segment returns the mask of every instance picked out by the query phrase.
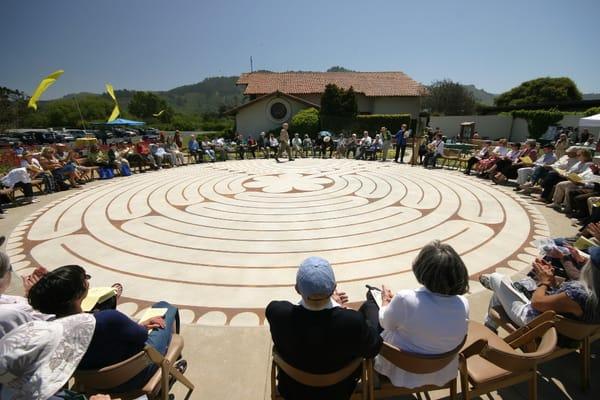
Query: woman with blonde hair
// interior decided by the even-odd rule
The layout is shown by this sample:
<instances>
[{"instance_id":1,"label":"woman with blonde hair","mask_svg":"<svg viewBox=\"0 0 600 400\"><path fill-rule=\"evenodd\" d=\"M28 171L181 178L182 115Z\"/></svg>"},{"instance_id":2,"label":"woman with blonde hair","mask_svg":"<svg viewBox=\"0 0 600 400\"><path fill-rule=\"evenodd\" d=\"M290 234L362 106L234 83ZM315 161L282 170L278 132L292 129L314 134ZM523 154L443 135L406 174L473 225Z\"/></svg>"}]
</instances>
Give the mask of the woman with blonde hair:
<instances>
[{"instance_id":1,"label":"woman with blonde hair","mask_svg":"<svg viewBox=\"0 0 600 400\"><path fill-rule=\"evenodd\" d=\"M55 155L55 149L51 147L44 147L41 152L39 160L44 170L51 172L54 177L55 181L58 185L60 190L64 190L68 188L64 186L64 180L67 179L73 188L81 188L77 181L77 176L75 164L61 162Z\"/></svg>"}]
</instances>

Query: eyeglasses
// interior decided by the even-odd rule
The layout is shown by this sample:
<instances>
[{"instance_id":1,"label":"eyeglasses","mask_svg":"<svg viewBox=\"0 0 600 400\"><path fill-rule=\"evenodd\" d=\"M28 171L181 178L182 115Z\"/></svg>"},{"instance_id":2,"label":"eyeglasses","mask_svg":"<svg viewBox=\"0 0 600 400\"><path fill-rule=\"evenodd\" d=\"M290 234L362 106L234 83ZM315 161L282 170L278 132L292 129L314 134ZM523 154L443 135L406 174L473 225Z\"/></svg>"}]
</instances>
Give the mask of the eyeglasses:
<instances>
[{"instance_id":1,"label":"eyeglasses","mask_svg":"<svg viewBox=\"0 0 600 400\"><path fill-rule=\"evenodd\" d=\"M86 273L84 276L86 280L90 280L91 278L91 276L90 275Z\"/></svg>"}]
</instances>

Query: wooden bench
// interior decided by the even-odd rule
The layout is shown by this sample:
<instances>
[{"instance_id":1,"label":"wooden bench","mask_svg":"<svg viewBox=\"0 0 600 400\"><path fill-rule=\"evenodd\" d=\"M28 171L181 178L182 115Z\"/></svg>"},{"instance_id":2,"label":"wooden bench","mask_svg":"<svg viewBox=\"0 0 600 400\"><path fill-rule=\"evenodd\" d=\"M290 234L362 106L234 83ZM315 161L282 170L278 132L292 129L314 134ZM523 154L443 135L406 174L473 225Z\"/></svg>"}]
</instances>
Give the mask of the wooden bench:
<instances>
[{"instance_id":1,"label":"wooden bench","mask_svg":"<svg viewBox=\"0 0 600 400\"><path fill-rule=\"evenodd\" d=\"M16 203L17 191L18 191L24 194L22 187L14 187L12 188L6 188L0 189L0 194L8 197L13 204ZM32 186L37 189L38 193L44 193L43 186L43 180L39 179L35 179L31 181Z\"/></svg>"}]
</instances>

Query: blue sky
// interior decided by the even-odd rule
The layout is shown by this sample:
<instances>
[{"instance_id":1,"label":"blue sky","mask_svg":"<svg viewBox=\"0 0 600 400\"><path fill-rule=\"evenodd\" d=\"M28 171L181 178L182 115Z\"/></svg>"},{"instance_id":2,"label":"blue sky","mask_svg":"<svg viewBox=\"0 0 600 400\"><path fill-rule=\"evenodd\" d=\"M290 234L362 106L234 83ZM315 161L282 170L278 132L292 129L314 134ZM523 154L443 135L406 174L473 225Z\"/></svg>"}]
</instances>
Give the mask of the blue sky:
<instances>
[{"instance_id":1,"label":"blue sky","mask_svg":"<svg viewBox=\"0 0 600 400\"><path fill-rule=\"evenodd\" d=\"M421 83L447 78L497 93L510 89L523 81L542 76L569 76L576 82L582 92L600 92L600 20L600 0L460 1L306 0L293 2L264 0L162 0L1 0L0 53L0 85L31 92L43 76L61 67L66 73L43 97L52 98L79 91L102 92L107 81L117 89L167 90L183 84L192 84L211 76L228 76L250 71L249 58L253 56L255 69L323 71L334 64L361 71L403 71Z\"/></svg>"}]
</instances>

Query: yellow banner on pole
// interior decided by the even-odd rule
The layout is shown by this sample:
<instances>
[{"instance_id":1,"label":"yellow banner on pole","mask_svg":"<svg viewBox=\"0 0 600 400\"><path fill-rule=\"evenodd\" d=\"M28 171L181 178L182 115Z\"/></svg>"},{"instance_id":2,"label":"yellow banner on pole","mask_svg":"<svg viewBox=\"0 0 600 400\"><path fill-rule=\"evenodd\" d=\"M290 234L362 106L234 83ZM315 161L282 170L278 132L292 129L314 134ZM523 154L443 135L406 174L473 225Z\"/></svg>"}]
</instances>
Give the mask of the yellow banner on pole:
<instances>
[{"instance_id":1,"label":"yellow banner on pole","mask_svg":"<svg viewBox=\"0 0 600 400\"><path fill-rule=\"evenodd\" d=\"M115 105L115 106L107 122L111 122L118 118L119 114L120 116L120 111L118 105Z\"/></svg>"},{"instance_id":2,"label":"yellow banner on pole","mask_svg":"<svg viewBox=\"0 0 600 400\"><path fill-rule=\"evenodd\" d=\"M107 92L109 95L114 101L115 102L115 106L107 122L111 122L115 120L120 114L120 111L117 100L115 95L113 86L110 84L105 84Z\"/></svg>"},{"instance_id":3,"label":"yellow banner on pole","mask_svg":"<svg viewBox=\"0 0 600 400\"><path fill-rule=\"evenodd\" d=\"M37 110L37 102L41 96L51 85L55 83L58 78L64 73L64 70L57 70L46 77L42 80L38 86L29 100L28 107Z\"/></svg>"}]
</instances>

